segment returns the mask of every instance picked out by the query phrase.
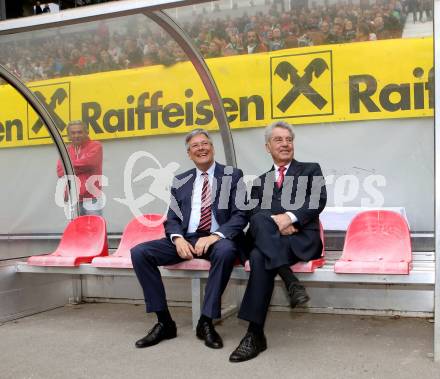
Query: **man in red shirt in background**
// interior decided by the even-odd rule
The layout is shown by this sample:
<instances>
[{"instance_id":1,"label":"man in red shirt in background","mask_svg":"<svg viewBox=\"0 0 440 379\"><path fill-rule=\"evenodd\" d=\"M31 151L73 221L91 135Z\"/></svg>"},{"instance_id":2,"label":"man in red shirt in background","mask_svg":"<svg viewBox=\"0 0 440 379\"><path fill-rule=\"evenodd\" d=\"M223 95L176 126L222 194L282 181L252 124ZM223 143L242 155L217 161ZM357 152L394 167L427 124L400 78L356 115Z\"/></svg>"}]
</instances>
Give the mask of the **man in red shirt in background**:
<instances>
[{"instance_id":1,"label":"man in red shirt in background","mask_svg":"<svg viewBox=\"0 0 440 379\"><path fill-rule=\"evenodd\" d=\"M88 135L88 130L81 120L69 122L67 126L68 137L71 143L67 148L70 156L76 177L79 179L79 197L78 201L80 210L80 215L102 215L102 206L101 201L102 187L101 183L103 155L102 145L99 141L91 141ZM57 167L57 171L58 177L62 177L65 173L60 160L58 160Z\"/></svg>"}]
</instances>

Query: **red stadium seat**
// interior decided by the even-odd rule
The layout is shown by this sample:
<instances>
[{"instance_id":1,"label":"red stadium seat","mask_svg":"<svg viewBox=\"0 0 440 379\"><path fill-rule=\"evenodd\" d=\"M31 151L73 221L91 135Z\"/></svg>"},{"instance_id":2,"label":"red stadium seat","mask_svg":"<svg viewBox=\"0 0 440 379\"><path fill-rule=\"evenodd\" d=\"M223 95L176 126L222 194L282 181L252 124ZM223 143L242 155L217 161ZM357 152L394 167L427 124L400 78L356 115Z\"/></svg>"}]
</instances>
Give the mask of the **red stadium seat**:
<instances>
[{"instance_id":1,"label":"red stadium seat","mask_svg":"<svg viewBox=\"0 0 440 379\"><path fill-rule=\"evenodd\" d=\"M89 216L80 216L70 222L67 226L64 232L59 245L53 253L46 255L30 256L27 261L28 265L43 266L77 266L83 263L90 263L95 256L104 256L108 255L108 251L107 234L105 220L99 216L91 215Z\"/></svg>"},{"instance_id":2,"label":"red stadium seat","mask_svg":"<svg viewBox=\"0 0 440 379\"><path fill-rule=\"evenodd\" d=\"M172 270L188 270L205 271L209 271L211 266L210 262L208 260L201 258L196 258L189 260L178 263L177 264L164 266L164 268Z\"/></svg>"},{"instance_id":3,"label":"red stadium seat","mask_svg":"<svg viewBox=\"0 0 440 379\"><path fill-rule=\"evenodd\" d=\"M161 220L163 216L158 214L148 214L131 220L125 228L118 248L113 255L103 257L97 257L93 259L92 266L97 267L120 268L132 268L130 249L135 246L141 243L158 239L165 237L165 233L162 221Z\"/></svg>"},{"instance_id":4,"label":"red stadium seat","mask_svg":"<svg viewBox=\"0 0 440 379\"><path fill-rule=\"evenodd\" d=\"M373 210L360 213L351 222L347 230L342 257L335 263L334 270L337 273L391 274L408 274L411 268L412 256L410 233L408 226L404 218L397 213L391 211L377 210Z\"/></svg>"},{"instance_id":5,"label":"red stadium seat","mask_svg":"<svg viewBox=\"0 0 440 379\"><path fill-rule=\"evenodd\" d=\"M194 259L184 261L173 265L169 265L163 267L171 270L186 270L205 271L209 271L211 267L211 263L207 259L201 258L192 258ZM233 266L237 266L241 265L240 260L237 258Z\"/></svg>"},{"instance_id":6,"label":"red stadium seat","mask_svg":"<svg viewBox=\"0 0 440 379\"><path fill-rule=\"evenodd\" d=\"M320 258L316 259L306 262L299 262L292 266L291 267L292 271L296 273L312 273L314 272L316 268L322 267L325 263L325 247L324 232L322 223L320 221L320 234L322 245L322 253Z\"/></svg>"},{"instance_id":7,"label":"red stadium seat","mask_svg":"<svg viewBox=\"0 0 440 379\"><path fill-rule=\"evenodd\" d=\"M316 268L322 267L325 263L325 249L324 232L323 227L320 221L320 234L322 245L322 252L321 257L307 262L299 262L291 266L291 270L296 273L313 273ZM245 261L245 271L250 271L250 266L249 261Z\"/></svg>"}]
</instances>

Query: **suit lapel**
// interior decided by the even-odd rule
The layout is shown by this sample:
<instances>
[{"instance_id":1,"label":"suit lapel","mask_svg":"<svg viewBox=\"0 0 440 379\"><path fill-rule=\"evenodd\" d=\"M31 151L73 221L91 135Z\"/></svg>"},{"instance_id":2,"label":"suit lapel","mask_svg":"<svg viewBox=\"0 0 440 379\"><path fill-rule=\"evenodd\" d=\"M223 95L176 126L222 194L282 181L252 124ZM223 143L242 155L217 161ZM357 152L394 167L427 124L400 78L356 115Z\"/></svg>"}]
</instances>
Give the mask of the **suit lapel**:
<instances>
[{"instance_id":1,"label":"suit lapel","mask_svg":"<svg viewBox=\"0 0 440 379\"><path fill-rule=\"evenodd\" d=\"M188 226L191 212L192 204L192 198L193 188L196 176L196 170L195 168L189 171L190 179L186 182L182 188L183 197L182 204L183 225L186 227Z\"/></svg>"},{"instance_id":2,"label":"suit lapel","mask_svg":"<svg viewBox=\"0 0 440 379\"><path fill-rule=\"evenodd\" d=\"M292 176L296 177L298 176L302 169L302 163L299 162L293 159L289 167L289 168L286 173L285 176Z\"/></svg>"},{"instance_id":3,"label":"suit lapel","mask_svg":"<svg viewBox=\"0 0 440 379\"><path fill-rule=\"evenodd\" d=\"M275 184L275 168L273 165L269 171L268 171L261 177L262 181L261 185L259 187L258 186L260 195L259 198L262 199L263 197L266 186L272 183L272 187L274 191L278 190Z\"/></svg>"},{"instance_id":4,"label":"suit lapel","mask_svg":"<svg viewBox=\"0 0 440 379\"><path fill-rule=\"evenodd\" d=\"M224 170L225 166L216 162L215 163L214 177L216 180L215 196L212 200L212 209L217 220L218 221L217 213L221 187L223 176L224 178Z\"/></svg>"},{"instance_id":5,"label":"suit lapel","mask_svg":"<svg viewBox=\"0 0 440 379\"><path fill-rule=\"evenodd\" d=\"M274 182L275 180L275 166L272 166L270 170L265 173L265 180L267 177L267 180L272 179Z\"/></svg>"}]
</instances>

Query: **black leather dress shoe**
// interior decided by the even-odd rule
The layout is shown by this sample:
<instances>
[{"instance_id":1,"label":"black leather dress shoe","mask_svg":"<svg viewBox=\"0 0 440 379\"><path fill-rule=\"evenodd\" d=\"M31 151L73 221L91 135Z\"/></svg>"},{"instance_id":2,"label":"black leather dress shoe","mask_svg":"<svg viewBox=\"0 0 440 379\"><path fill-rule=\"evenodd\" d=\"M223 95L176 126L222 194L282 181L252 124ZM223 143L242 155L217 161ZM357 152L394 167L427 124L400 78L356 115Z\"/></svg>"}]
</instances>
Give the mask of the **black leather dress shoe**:
<instances>
[{"instance_id":1,"label":"black leather dress shoe","mask_svg":"<svg viewBox=\"0 0 440 379\"><path fill-rule=\"evenodd\" d=\"M297 282L293 282L289 285L288 292L290 301L290 305L292 309L299 305L302 305L308 302L310 299L305 290L304 286L303 286Z\"/></svg>"},{"instance_id":2,"label":"black leather dress shoe","mask_svg":"<svg viewBox=\"0 0 440 379\"><path fill-rule=\"evenodd\" d=\"M205 321L199 322L196 329L196 336L200 339L205 341L205 345L209 347L214 349L218 349L223 347L223 343L221 337L216 331L214 327L211 323Z\"/></svg>"},{"instance_id":3,"label":"black leather dress shoe","mask_svg":"<svg viewBox=\"0 0 440 379\"><path fill-rule=\"evenodd\" d=\"M238 346L232 353L229 358L229 362L241 362L249 360L254 358L261 352L267 349L267 343L264 334L260 336L250 332L247 333Z\"/></svg>"},{"instance_id":4,"label":"black leather dress shoe","mask_svg":"<svg viewBox=\"0 0 440 379\"><path fill-rule=\"evenodd\" d=\"M174 321L171 323L166 325L160 322L154 325L152 329L148 333L145 337L136 341L135 346L138 348L143 348L155 345L162 341L162 340L175 338L177 335L177 329Z\"/></svg>"}]
</instances>

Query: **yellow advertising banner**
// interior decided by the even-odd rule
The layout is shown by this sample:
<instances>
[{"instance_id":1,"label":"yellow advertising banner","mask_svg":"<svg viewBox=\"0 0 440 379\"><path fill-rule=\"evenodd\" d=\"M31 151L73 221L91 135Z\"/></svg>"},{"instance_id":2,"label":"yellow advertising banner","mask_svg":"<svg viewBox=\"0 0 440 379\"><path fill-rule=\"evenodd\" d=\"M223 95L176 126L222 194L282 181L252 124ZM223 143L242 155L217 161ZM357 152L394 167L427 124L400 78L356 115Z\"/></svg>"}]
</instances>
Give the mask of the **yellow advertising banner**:
<instances>
[{"instance_id":1,"label":"yellow advertising banner","mask_svg":"<svg viewBox=\"0 0 440 379\"><path fill-rule=\"evenodd\" d=\"M392 40L290 49L276 52L209 59L208 64L218 86L231 128L262 127L275 120L285 120L295 125L396 118L433 117L434 95L433 38ZM199 126L213 131L217 128L212 107L205 89L190 61L168 67L157 66L33 82L28 85L51 112L62 135L66 136L66 125L69 120L82 119L88 126L91 138L100 140L187 132ZM45 144L52 142L46 128L30 106L9 86L3 84L0 88L0 148Z\"/></svg>"}]
</instances>

